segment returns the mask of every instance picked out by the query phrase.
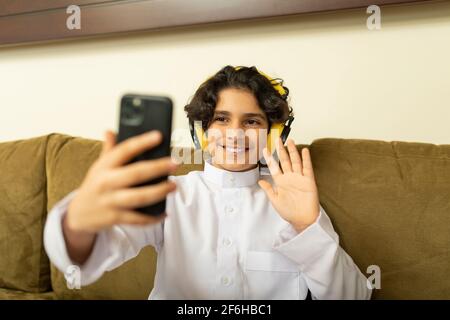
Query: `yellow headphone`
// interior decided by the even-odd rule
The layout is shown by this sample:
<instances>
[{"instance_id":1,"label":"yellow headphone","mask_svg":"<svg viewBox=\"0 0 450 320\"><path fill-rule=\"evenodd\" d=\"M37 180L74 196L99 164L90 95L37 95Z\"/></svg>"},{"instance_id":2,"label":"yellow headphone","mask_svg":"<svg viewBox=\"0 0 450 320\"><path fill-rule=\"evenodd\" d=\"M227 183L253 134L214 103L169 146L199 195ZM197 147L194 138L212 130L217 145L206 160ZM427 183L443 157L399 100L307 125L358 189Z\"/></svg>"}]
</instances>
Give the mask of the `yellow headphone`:
<instances>
[{"instance_id":1,"label":"yellow headphone","mask_svg":"<svg viewBox=\"0 0 450 320\"><path fill-rule=\"evenodd\" d=\"M284 144L289 134L291 128L291 124L294 119L293 115L289 115L288 119L283 123L273 123L270 128L267 139L267 149L271 155L275 150L275 144L279 136ZM208 143L206 134L203 129L202 122L200 121L194 121L190 120L189 123L190 132L196 149L206 150L207 145ZM283 99L287 98L288 93L284 87L279 82L262 72L258 70L259 73L270 81L274 89L280 94ZM234 67L236 71L243 67Z\"/></svg>"}]
</instances>

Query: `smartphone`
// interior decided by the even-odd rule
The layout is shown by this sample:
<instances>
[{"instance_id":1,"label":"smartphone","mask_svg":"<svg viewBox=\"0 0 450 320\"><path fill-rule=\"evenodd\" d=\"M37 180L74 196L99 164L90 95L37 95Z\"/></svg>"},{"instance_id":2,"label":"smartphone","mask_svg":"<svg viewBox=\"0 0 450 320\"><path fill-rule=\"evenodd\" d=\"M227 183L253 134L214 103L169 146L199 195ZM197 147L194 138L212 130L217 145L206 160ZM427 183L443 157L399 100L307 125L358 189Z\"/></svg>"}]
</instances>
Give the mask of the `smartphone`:
<instances>
[{"instance_id":1,"label":"smartphone","mask_svg":"<svg viewBox=\"0 0 450 320\"><path fill-rule=\"evenodd\" d=\"M162 96L151 96L135 94L125 94L121 99L120 103L119 120L119 125L117 139L117 144L127 139L156 129L162 133L162 142L156 147L146 151L133 159L128 163L144 160L150 160L170 156L170 146L172 127L172 114L173 104L170 98ZM145 207L135 208L136 211L144 214L156 216L165 212L166 206L166 199L156 203ZM167 180L168 176L164 175L132 187L149 185L158 183Z\"/></svg>"}]
</instances>

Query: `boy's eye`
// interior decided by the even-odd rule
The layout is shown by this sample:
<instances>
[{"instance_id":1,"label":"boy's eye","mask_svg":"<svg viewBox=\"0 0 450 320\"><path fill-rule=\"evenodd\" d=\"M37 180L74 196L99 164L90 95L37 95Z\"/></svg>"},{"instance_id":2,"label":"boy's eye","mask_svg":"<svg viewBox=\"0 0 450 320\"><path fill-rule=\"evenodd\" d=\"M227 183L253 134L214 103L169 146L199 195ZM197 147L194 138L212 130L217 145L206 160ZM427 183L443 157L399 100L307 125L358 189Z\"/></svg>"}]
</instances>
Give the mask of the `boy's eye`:
<instances>
[{"instance_id":1,"label":"boy's eye","mask_svg":"<svg viewBox=\"0 0 450 320\"><path fill-rule=\"evenodd\" d=\"M223 122L227 119L224 117L219 117L221 116L217 117L214 119L216 121Z\"/></svg>"},{"instance_id":2,"label":"boy's eye","mask_svg":"<svg viewBox=\"0 0 450 320\"><path fill-rule=\"evenodd\" d=\"M261 123L257 120L253 119L248 119L247 122L247 124L252 125L258 125Z\"/></svg>"}]
</instances>

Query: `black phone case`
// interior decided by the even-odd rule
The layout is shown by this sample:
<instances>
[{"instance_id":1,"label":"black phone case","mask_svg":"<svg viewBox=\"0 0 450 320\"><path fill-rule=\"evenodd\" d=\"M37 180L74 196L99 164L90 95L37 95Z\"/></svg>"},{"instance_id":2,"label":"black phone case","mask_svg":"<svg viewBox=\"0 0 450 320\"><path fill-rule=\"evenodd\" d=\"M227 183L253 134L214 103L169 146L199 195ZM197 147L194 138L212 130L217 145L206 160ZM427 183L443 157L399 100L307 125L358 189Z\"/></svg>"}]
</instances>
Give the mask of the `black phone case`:
<instances>
[{"instance_id":1,"label":"black phone case","mask_svg":"<svg viewBox=\"0 0 450 320\"><path fill-rule=\"evenodd\" d=\"M157 96L149 96L133 94L127 94L122 97L120 105L119 126L117 140L117 144L131 137L154 130L160 131L163 136L163 141L159 145L152 149L148 150L131 160L129 163L144 160L149 160L169 156L170 154L170 144L172 128L172 111L173 107L171 99L167 97ZM166 199L157 203L145 207L135 208L136 211L146 214L156 216L164 212L166 208ZM155 184L167 180L168 176L165 175L135 186L135 187Z\"/></svg>"}]
</instances>

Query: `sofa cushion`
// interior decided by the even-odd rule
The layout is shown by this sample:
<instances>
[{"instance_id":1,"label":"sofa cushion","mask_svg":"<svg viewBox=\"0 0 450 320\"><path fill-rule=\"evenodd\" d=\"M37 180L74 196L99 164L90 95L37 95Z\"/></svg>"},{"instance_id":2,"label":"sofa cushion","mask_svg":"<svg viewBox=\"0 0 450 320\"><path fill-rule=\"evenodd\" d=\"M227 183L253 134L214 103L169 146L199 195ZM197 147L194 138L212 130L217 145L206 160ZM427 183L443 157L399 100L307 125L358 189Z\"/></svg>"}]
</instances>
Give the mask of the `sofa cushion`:
<instances>
[{"instance_id":1,"label":"sofa cushion","mask_svg":"<svg viewBox=\"0 0 450 320\"><path fill-rule=\"evenodd\" d=\"M36 293L26 292L14 290L0 288L0 300L55 300L56 298L54 292L48 292Z\"/></svg>"},{"instance_id":2,"label":"sofa cushion","mask_svg":"<svg viewBox=\"0 0 450 320\"><path fill-rule=\"evenodd\" d=\"M366 273L368 265L378 265L381 270L381 290L374 290L373 299L448 299L450 295L450 280L448 273L450 262L450 145L435 145L422 143L388 142L351 139L318 139L311 144L311 154L322 205L329 215L340 238L341 244L368 277L371 273Z\"/></svg>"},{"instance_id":3,"label":"sofa cushion","mask_svg":"<svg viewBox=\"0 0 450 320\"><path fill-rule=\"evenodd\" d=\"M32 139L0 143L0 166L1 170L0 181L0 287L30 292L41 292L50 290L50 272L49 261L44 251L42 237L46 214L46 190L45 167L45 154L48 137L44 136Z\"/></svg>"}]
</instances>

